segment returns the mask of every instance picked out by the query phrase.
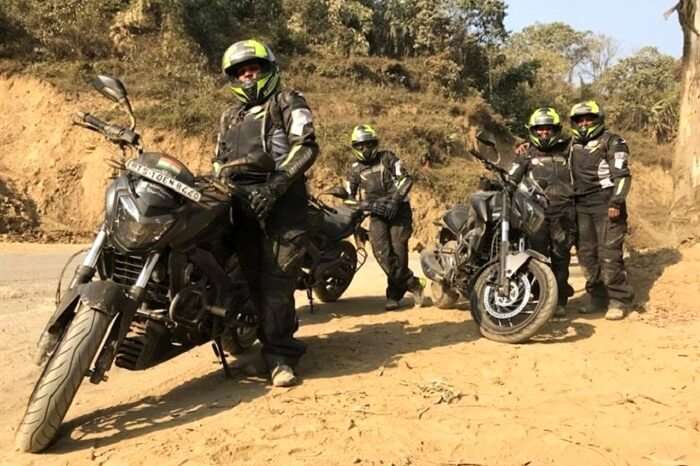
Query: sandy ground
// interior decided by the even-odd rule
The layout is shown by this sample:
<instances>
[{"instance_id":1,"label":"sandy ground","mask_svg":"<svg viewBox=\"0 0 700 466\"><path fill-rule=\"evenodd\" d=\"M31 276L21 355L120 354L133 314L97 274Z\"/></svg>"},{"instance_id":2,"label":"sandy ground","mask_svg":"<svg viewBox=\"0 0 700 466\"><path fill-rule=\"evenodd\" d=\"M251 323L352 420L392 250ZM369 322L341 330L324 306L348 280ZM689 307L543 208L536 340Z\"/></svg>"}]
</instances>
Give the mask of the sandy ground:
<instances>
[{"instance_id":1,"label":"sandy ground","mask_svg":"<svg viewBox=\"0 0 700 466\"><path fill-rule=\"evenodd\" d=\"M622 322L606 322L600 315L583 317L571 311L571 319L550 323L535 342L514 347L481 339L467 311L407 308L394 312L383 311L383 278L375 263L368 262L341 303L320 306L310 315L302 295L298 302L302 326L298 334L308 343L308 353L301 363L302 386L274 390L263 381L239 376L226 381L208 345L142 373L113 369L108 382L98 385L83 384L64 423L60 440L44 455L26 455L14 451L13 435L38 372L31 362L35 341L52 310L55 279L65 258L80 247L73 245L0 244L0 419L0 464L81 465L199 464L360 465L695 465L700 464L700 322L661 321L637 314ZM581 275L574 269L574 286L581 289Z\"/></svg>"}]
</instances>

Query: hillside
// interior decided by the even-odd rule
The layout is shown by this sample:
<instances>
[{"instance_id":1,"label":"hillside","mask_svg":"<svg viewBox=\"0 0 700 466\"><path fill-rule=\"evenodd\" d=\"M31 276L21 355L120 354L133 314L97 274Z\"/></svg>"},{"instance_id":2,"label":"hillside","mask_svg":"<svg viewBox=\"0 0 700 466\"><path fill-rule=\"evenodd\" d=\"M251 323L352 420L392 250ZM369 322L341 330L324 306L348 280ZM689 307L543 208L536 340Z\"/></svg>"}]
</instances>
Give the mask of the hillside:
<instances>
[{"instance_id":1,"label":"hillside","mask_svg":"<svg viewBox=\"0 0 700 466\"><path fill-rule=\"evenodd\" d=\"M86 85L84 92L66 92L46 82L24 75L17 74L0 78L0 114L12 117L0 119L0 127L8 137L0 143L0 189L2 216L0 232L22 238L53 239L87 235L100 221L104 188L112 173L105 161L117 154L115 148L93 133L71 125L71 115L79 110L97 111L101 115L116 115L104 112L108 103ZM339 90L326 86L304 91L314 111L322 153L310 177L310 182L314 191L337 184L352 159L347 140L352 127L359 122L369 121L379 129L384 145L402 155L419 181L413 195L416 200L416 217L423 242L430 236L426 228L448 201L465 196L472 188L481 170L478 165L465 159L465 141L477 126L495 125L487 107L475 98L473 104L454 104L446 115L439 100L432 103L426 97L374 85L368 87L367 94L384 92L384 102L362 105ZM215 129L198 135L162 128L144 128L146 146L170 153L183 161L197 173L209 170ZM137 94L132 96L138 118L143 104ZM220 108L211 110L217 114L228 102L222 102ZM334 87L346 87L345 80Z\"/></svg>"},{"instance_id":2,"label":"hillside","mask_svg":"<svg viewBox=\"0 0 700 466\"><path fill-rule=\"evenodd\" d=\"M0 139L0 235L23 239L86 238L100 220L104 184L111 174L104 161L115 152L97 136L70 126L71 113L84 109L112 119L118 115L85 84L98 73L118 75L127 84L147 147L171 153L199 172L208 170L219 115L233 99L218 71L221 53L234 40L256 36L272 45L282 66L283 85L303 91L315 114L315 125L322 152L309 181L314 191L336 184L352 160L348 142L353 125L370 122L378 129L383 146L397 152L418 182L413 194L417 240L424 243L432 239L433 222L444 208L467 197L483 170L466 154L470 139L478 128L486 127L499 135L504 153L508 153L514 140L506 128L522 131L522 116L544 100L563 111L577 93L591 90L555 85L546 90L524 64L506 62L489 71L485 61L489 40L500 44L505 57L539 52L521 50L517 36L509 42L502 22L506 11L503 2L468 2L447 16L430 8L430 2L381 3L356 1L276 0L260 4L246 0L203 2L196 0L25 1L9 0L0 6L0 127L5 137ZM622 130L632 149L634 180L630 202L632 245L638 249L667 243L665 214L670 204L671 179L666 171L670 147L653 144L650 131L637 135ZM614 117L621 102L610 102ZM466 23L472 36L461 34Z\"/></svg>"}]
</instances>

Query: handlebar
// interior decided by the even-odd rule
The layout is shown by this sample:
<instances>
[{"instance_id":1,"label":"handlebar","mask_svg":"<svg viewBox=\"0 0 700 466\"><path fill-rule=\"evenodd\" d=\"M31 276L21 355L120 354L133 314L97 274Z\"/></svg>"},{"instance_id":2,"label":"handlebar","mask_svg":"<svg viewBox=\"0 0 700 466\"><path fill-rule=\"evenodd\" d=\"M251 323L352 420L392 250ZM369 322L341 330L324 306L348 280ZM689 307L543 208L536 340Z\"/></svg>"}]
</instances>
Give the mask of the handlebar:
<instances>
[{"instance_id":1,"label":"handlebar","mask_svg":"<svg viewBox=\"0 0 700 466\"><path fill-rule=\"evenodd\" d=\"M469 151L472 155L484 164L486 168L499 174L500 175L504 176L508 175L508 171L491 161L486 158L479 152L472 149Z\"/></svg>"},{"instance_id":2,"label":"handlebar","mask_svg":"<svg viewBox=\"0 0 700 466\"><path fill-rule=\"evenodd\" d=\"M140 141L140 135L134 130L116 125L110 124L86 112L78 112L73 119L74 124L96 131L103 135L110 141L117 144L123 144L137 146Z\"/></svg>"},{"instance_id":3,"label":"handlebar","mask_svg":"<svg viewBox=\"0 0 700 466\"><path fill-rule=\"evenodd\" d=\"M505 187L512 190L518 189L518 184L512 180L508 171L491 161L487 159L477 151L471 149L470 153L476 158L489 170L498 174L502 181L504 186ZM544 203L549 203L549 198L538 183L534 182L532 186L532 195L535 197L540 196L543 200Z\"/></svg>"},{"instance_id":4,"label":"handlebar","mask_svg":"<svg viewBox=\"0 0 700 466\"><path fill-rule=\"evenodd\" d=\"M321 210L326 211L333 214L337 214L338 210L328 205L320 199L323 195L328 195L328 193L320 193L317 197L310 195L308 197L308 202L317 208Z\"/></svg>"},{"instance_id":5,"label":"handlebar","mask_svg":"<svg viewBox=\"0 0 700 466\"><path fill-rule=\"evenodd\" d=\"M514 189L518 186L510 179L508 171L491 161L486 158L481 154L477 151L470 149L470 153L485 166L485 168L497 174L505 186Z\"/></svg>"}]
</instances>

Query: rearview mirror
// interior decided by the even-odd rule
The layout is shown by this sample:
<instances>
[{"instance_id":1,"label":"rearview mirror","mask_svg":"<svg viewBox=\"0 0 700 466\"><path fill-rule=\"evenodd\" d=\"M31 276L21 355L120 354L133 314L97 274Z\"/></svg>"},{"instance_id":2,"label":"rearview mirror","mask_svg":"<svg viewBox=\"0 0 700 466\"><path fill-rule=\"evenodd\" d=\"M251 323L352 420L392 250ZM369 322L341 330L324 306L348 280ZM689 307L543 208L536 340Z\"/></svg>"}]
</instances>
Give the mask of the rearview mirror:
<instances>
[{"instance_id":1,"label":"rearview mirror","mask_svg":"<svg viewBox=\"0 0 700 466\"><path fill-rule=\"evenodd\" d=\"M482 130L477 133L476 137L477 141L485 145L492 147L496 147L496 140L494 135L490 131Z\"/></svg>"},{"instance_id":2,"label":"rearview mirror","mask_svg":"<svg viewBox=\"0 0 700 466\"><path fill-rule=\"evenodd\" d=\"M127 92L123 83L117 78L106 75L98 75L92 82L93 87L104 96L115 102L122 103L127 99Z\"/></svg>"}]
</instances>

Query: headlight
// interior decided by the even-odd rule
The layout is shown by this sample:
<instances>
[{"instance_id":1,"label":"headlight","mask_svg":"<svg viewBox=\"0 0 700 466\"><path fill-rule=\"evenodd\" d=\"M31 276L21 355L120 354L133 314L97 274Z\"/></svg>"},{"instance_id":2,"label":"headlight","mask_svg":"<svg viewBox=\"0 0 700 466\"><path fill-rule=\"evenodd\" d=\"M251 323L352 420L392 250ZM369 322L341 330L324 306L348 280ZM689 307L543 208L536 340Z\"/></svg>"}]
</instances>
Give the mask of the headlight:
<instances>
[{"instance_id":1,"label":"headlight","mask_svg":"<svg viewBox=\"0 0 700 466\"><path fill-rule=\"evenodd\" d=\"M141 215L133 200L127 196L123 196L119 198L113 228L113 232L118 243L129 249L145 247L158 241L162 236L171 226L175 220L174 216L168 215L156 216L150 217Z\"/></svg>"}]
</instances>

